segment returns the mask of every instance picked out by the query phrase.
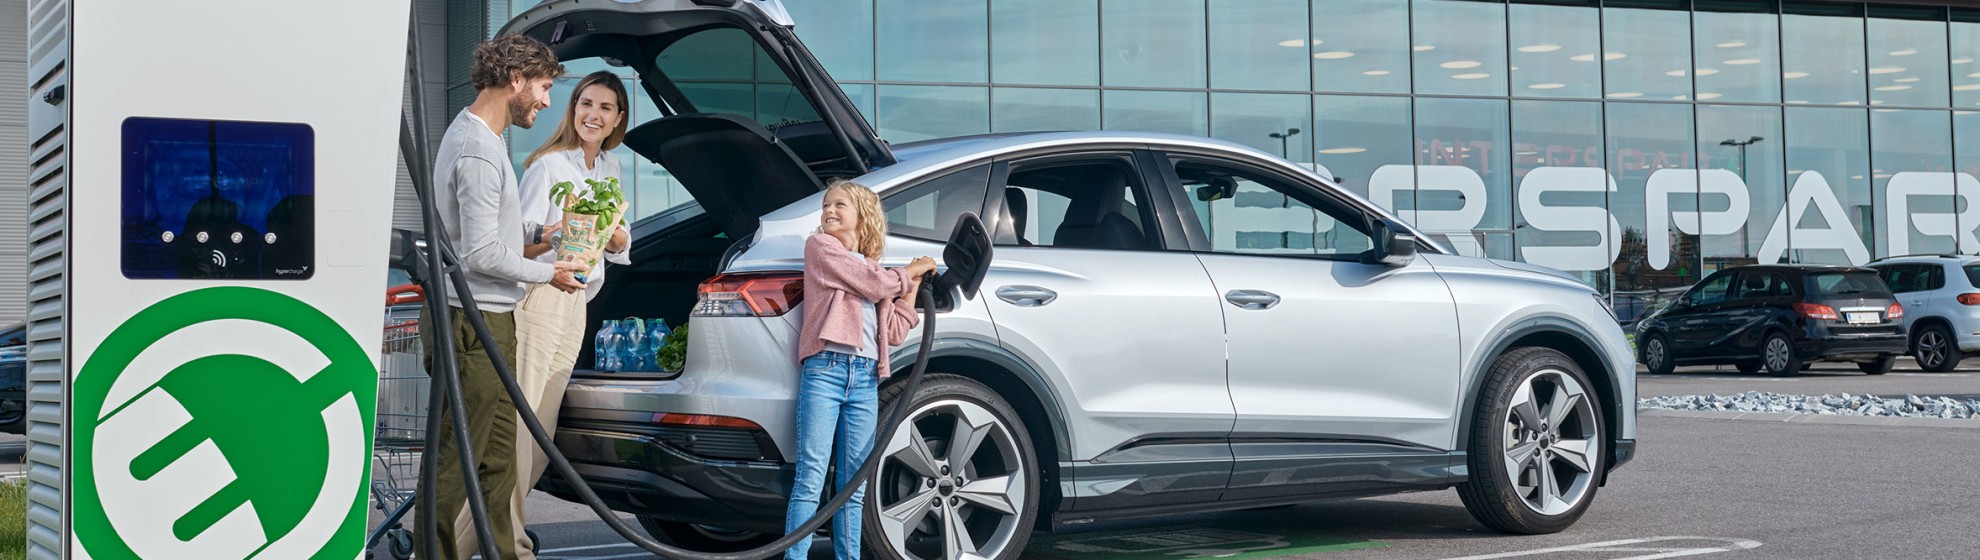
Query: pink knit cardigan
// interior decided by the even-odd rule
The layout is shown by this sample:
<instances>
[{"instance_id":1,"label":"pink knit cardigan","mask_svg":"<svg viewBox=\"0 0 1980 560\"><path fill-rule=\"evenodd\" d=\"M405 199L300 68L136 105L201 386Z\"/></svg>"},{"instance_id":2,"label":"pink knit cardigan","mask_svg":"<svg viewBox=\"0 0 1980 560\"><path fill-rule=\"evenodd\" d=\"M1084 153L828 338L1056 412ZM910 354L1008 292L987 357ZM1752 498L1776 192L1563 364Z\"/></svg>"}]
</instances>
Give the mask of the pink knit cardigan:
<instances>
[{"instance_id":1,"label":"pink knit cardigan","mask_svg":"<svg viewBox=\"0 0 1980 560\"><path fill-rule=\"evenodd\" d=\"M862 305L864 301L876 302L877 334L879 344L876 372L882 379L890 376L889 349L904 343L907 332L918 325L919 318L912 307L903 299L915 285L909 275L901 268L886 268L860 255L848 251L837 237L821 232L807 238L804 255L803 313L797 359L802 360L823 351L829 342L862 349L876 341L863 340Z\"/></svg>"}]
</instances>

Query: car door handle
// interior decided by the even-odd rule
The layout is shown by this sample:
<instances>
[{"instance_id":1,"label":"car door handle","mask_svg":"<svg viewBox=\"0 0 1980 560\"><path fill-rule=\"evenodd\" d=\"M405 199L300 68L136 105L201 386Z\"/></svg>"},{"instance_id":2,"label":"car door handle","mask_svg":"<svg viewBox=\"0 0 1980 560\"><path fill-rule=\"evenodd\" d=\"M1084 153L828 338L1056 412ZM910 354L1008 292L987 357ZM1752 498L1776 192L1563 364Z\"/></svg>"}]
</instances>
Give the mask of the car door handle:
<instances>
[{"instance_id":1,"label":"car door handle","mask_svg":"<svg viewBox=\"0 0 1980 560\"><path fill-rule=\"evenodd\" d=\"M1266 310L1276 306L1281 300L1280 296L1267 291L1259 290L1233 290L1224 295L1227 301L1241 308L1249 310Z\"/></svg>"},{"instance_id":2,"label":"car door handle","mask_svg":"<svg viewBox=\"0 0 1980 560\"><path fill-rule=\"evenodd\" d=\"M998 298L1019 307L1037 307L1049 304L1057 298L1057 293L1049 289L1035 286L1013 285L998 288L996 294Z\"/></svg>"}]
</instances>

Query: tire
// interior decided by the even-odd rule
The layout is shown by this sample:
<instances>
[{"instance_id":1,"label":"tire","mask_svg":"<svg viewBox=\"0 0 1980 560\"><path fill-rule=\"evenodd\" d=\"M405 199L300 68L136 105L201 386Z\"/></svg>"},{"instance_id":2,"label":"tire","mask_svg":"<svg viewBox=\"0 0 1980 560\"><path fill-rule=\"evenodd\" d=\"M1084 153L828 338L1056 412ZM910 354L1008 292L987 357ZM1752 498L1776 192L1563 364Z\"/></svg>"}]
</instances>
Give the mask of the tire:
<instances>
[{"instance_id":1,"label":"tire","mask_svg":"<svg viewBox=\"0 0 1980 560\"><path fill-rule=\"evenodd\" d=\"M1560 532L1577 522L1593 501L1599 487L1599 474L1609 461L1599 398L1579 366L1565 354L1549 348L1526 347L1511 350L1493 362L1473 413L1467 455L1469 478L1457 486L1460 498L1474 519L1495 530L1515 534L1542 534Z\"/></svg>"},{"instance_id":2,"label":"tire","mask_svg":"<svg viewBox=\"0 0 1980 560\"><path fill-rule=\"evenodd\" d=\"M1942 373L1953 371L1964 357L1958 345L1957 340L1949 329L1942 325L1932 324L1919 329L1913 339L1913 356L1920 368L1927 372Z\"/></svg>"},{"instance_id":3,"label":"tire","mask_svg":"<svg viewBox=\"0 0 1980 560\"><path fill-rule=\"evenodd\" d=\"M1761 368L1760 362L1754 361L1743 361L1735 364L1736 370L1742 374L1752 374L1758 372Z\"/></svg>"},{"instance_id":4,"label":"tire","mask_svg":"<svg viewBox=\"0 0 1980 560\"><path fill-rule=\"evenodd\" d=\"M756 532L721 528L659 519L647 516L636 516L640 524L655 540L678 547L701 552L736 552L754 549L768 544L778 539L782 535L768 535Z\"/></svg>"},{"instance_id":5,"label":"tire","mask_svg":"<svg viewBox=\"0 0 1980 560\"><path fill-rule=\"evenodd\" d=\"M1040 467L1025 424L1008 402L994 391L973 380L955 375L928 373L900 428L881 437L888 437L879 470L867 490L861 537L868 557L883 560L955 560L965 554L995 560L1016 560L1024 551L1039 513ZM904 382L884 388L880 396L882 414L904 393ZM946 544L953 530L969 537L961 540L969 550L950 550ZM967 440L976 442L975 449L954 446L963 425L970 426Z\"/></svg>"},{"instance_id":6,"label":"tire","mask_svg":"<svg viewBox=\"0 0 1980 560\"><path fill-rule=\"evenodd\" d=\"M1894 367L1896 359L1896 355L1883 355L1871 361L1865 362L1858 362L1857 366L1864 374L1875 376L1882 375L1891 371Z\"/></svg>"},{"instance_id":7,"label":"tire","mask_svg":"<svg viewBox=\"0 0 1980 560\"><path fill-rule=\"evenodd\" d=\"M1669 339L1661 333L1652 333L1645 342L1642 358L1650 373L1656 375L1669 375L1675 370L1675 359Z\"/></svg>"},{"instance_id":8,"label":"tire","mask_svg":"<svg viewBox=\"0 0 1980 560\"><path fill-rule=\"evenodd\" d=\"M1768 334L1760 347L1760 365L1767 374L1776 377L1790 377L1798 375L1805 366L1795 347L1793 341L1784 333L1776 331Z\"/></svg>"}]
</instances>

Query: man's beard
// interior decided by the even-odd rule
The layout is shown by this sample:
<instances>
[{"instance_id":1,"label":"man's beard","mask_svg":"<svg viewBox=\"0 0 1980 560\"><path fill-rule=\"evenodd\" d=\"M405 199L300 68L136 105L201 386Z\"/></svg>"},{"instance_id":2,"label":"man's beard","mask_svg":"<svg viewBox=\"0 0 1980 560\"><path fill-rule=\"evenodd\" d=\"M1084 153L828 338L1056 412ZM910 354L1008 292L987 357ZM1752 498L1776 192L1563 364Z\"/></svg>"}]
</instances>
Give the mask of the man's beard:
<instances>
[{"instance_id":1,"label":"man's beard","mask_svg":"<svg viewBox=\"0 0 1980 560\"><path fill-rule=\"evenodd\" d=\"M509 117L512 125L525 129L532 128L533 122L534 100L523 96L518 96L511 99L508 105Z\"/></svg>"}]
</instances>

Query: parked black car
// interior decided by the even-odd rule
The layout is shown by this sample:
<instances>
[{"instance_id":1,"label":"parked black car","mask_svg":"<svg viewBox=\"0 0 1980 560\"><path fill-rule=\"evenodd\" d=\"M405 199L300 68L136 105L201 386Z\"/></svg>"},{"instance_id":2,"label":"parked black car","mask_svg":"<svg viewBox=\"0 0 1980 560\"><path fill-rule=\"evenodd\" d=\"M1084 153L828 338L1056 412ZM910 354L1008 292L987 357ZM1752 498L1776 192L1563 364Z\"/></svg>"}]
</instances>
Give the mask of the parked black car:
<instances>
[{"instance_id":1,"label":"parked black car","mask_svg":"<svg viewBox=\"0 0 1980 560\"><path fill-rule=\"evenodd\" d=\"M25 422L25 324L15 324L0 331L0 432L23 434Z\"/></svg>"},{"instance_id":2,"label":"parked black car","mask_svg":"<svg viewBox=\"0 0 1980 560\"><path fill-rule=\"evenodd\" d=\"M1756 265L1719 270L1690 289L1674 303L1643 320L1637 328L1639 359L1653 374L1668 374L1678 365L1734 364L1745 374L1763 370L1774 376L1795 376L1811 361L1854 361L1865 374L1880 375L1891 370L1896 356L1906 353L1907 339L1903 324L1903 309L1876 271L1863 268L1814 265Z\"/></svg>"}]
</instances>

